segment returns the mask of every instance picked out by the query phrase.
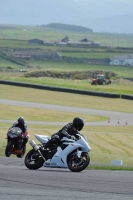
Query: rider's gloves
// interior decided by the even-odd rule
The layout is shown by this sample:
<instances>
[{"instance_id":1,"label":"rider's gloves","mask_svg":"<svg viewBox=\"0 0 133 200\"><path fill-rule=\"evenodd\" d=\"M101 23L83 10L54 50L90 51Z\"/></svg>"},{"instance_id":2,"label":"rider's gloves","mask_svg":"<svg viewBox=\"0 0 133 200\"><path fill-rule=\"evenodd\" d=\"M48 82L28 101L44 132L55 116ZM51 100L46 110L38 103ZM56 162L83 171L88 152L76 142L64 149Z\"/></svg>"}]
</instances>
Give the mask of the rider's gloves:
<instances>
[{"instance_id":1,"label":"rider's gloves","mask_svg":"<svg viewBox=\"0 0 133 200\"><path fill-rule=\"evenodd\" d=\"M75 136L71 135L70 138L70 139L75 140Z\"/></svg>"}]
</instances>

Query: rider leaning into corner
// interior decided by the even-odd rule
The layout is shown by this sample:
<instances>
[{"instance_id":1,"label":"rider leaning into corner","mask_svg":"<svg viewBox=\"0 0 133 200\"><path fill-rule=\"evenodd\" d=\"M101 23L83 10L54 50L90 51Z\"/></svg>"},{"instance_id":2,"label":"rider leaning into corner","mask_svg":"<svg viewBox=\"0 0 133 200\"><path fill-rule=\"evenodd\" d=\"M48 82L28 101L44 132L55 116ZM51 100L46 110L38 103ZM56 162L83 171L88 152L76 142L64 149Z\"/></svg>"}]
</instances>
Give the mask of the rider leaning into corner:
<instances>
[{"instance_id":1,"label":"rider leaning into corner","mask_svg":"<svg viewBox=\"0 0 133 200\"><path fill-rule=\"evenodd\" d=\"M23 143L25 146L28 141L29 135L28 134L27 125L24 119L24 117L20 116L22 117L19 117L17 121L13 124L11 128L15 127L19 127L22 131L24 142Z\"/></svg>"},{"instance_id":2,"label":"rider leaning into corner","mask_svg":"<svg viewBox=\"0 0 133 200\"><path fill-rule=\"evenodd\" d=\"M51 157L55 154L60 143L60 140L64 137L66 137L70 139L75 139L76 134L79 134L79 132L77 132L82 130L84 126L84 122L82 118L77 117L72 120L74 121L67 124L61 129L56 133L52 135L50 140L44 145L44 149L45 147L46 149L52 147L52 153Z\"/></svg>"}]
</instances>

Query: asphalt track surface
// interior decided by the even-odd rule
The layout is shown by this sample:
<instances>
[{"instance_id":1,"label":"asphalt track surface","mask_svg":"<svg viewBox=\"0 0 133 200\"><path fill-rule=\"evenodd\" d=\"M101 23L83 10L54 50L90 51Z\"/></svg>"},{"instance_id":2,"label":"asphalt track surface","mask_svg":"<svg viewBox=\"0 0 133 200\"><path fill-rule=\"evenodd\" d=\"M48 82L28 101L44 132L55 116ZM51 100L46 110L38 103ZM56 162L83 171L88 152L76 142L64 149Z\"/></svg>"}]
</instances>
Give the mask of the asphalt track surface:
<instances>
[{"instance_id":1,"label":"asphalt track surface","mask_svg":"<svg viewBox=\"0 0 133 200\"><path fill-rule=\"evenodd\" d=\"M112 111L100 110L84 108L73 107L67 106L54 105L37 103L29 102L14 101L12 100L0 99L0 104L3 105L10 105L24 107L35 108L49 110L54 110L66 112L71 112L75 113L75 117L76 116L80 114L87 114L99 116L103 116L108 117L108 120L99 122L85 122L85 126L115 126L119 125L120 126L129 125L133 125L133 114L129 113L116 112ZM27 124L31 124L50 125L61 125L61 126L67 123L68 122L49 122L31 121L27 121ZM0 119L0 123L12 123L15 121L11 120L4 120Z\"/></svg>"},{"instance_id":2,"label":"asphalt track surface","mask_svg":"<svg viewBox=\"0 0 133 200\"><path fill-rule=\"evenodd\" d=\"M46 200L60 200L58 199L64 200L68 199L73 200L83 200L81 199L90 200L133 200L133 172L127 171L115 171L93 170L85 170L81 172L77 173L69 171L68 169L64 169L46 168L43 167L37 170L30 170L25 167L24 163L24 159L14 158L10 158L0 157L0 200Z\"/></svg>"},{"instance_id":3,"label":"asphalt track surface","mask_svg":"<svg viewBox=\"0 0 133 200\"><path fill-rule=\"evenodd\" d=\"M85 170L82 172L76 173L72 172L67 169L46 168L42 167L41 169L35 170L30 170L25 167L24 163L24 159L21 159L12 157L8 158L4 157L0 157L0 200L32 200L55 200L59 199L64 200L68 199L72 200L76 199L79 200L83 199L96 200L133 200L133 172L127 171L117 171L95 170ZM115 112L109 111L80 108L43 104L27 102L11 101L0 99L0 104L37 108L62 111L67 112L73 112L78 113L89 114L101 116L105 116L109 118L110 122L106 121L101 122L85 123L86 126L90 125L94 126L117 126L115 125L123 126L127 121L129 125L133 125L133 114ZM52 124L57 125L63 125L65 122L37 122L29 121L28 124L39 124L48 125ZM2 120L1 118L0 122L11 123L15 121L9 120ZM118 125L118 119L120 123Z\"/></svg>"}]
</instances>

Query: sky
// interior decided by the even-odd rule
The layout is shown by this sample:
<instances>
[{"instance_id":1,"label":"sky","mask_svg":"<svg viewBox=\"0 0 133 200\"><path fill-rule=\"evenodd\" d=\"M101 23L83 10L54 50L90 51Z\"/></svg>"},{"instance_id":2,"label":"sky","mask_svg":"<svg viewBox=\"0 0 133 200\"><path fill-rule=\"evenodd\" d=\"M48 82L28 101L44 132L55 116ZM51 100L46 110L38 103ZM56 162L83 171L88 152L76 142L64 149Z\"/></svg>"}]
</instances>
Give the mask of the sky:
<instances>
[{"instance_id":1,"label":"sky","mask_svg":"<svg viewBox=\"0 0 133 200\"><path fill-rule=\"evenodd\" d=\"M101 32L124 33L133 33L132 18L133 20L133 0L0 0L0 24L9 24L32 25L45 25L51 23L60 23L83 26L90 28L95 32Z\"/></svg>"}]
</instances>

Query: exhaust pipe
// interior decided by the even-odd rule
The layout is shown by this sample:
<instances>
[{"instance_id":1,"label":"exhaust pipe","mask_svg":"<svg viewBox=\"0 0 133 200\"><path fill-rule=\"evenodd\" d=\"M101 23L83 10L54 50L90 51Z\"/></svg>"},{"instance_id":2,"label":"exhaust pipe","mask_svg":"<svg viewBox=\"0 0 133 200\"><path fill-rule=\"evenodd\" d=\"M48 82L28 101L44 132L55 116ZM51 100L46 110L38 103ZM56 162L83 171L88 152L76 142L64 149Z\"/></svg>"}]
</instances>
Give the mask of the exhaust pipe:
<instances>
[{"instance_id":1,"label":"exhaust pipe","mask_svg":"<svg viewBox=\"0 0 133 200\"><path fill-rule=\"evenodd\" d=\"M35 140L31 140L30 143L30 144L36 152L37 150L41 156L45 162L46 160L42 154L38 146L34 141Z\"/></svg>"},{"instance_id":2,"label":"exhaust pipe","mask_svg":"<svg viewBox=\"0 0 133 200\"><path fill-rule=\"evenodd\" d=\"M35 140L31 140L30 143L30 144L33 148L34 150L38 151L39 149L38 145L33 141Z\"/></svg>"}]
</instances>

